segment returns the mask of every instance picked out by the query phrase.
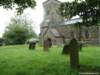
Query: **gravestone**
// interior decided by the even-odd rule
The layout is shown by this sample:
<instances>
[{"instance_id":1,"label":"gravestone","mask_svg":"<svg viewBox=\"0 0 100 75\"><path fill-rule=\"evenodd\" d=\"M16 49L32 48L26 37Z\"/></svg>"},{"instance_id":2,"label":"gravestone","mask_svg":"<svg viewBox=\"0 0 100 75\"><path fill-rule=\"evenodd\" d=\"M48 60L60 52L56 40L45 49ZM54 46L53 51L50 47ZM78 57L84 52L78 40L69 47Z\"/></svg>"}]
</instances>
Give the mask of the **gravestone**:
<instances>
[{"instance_id":1,"label":"gravestone","mask_svg":"<svg viewBox=\"0 0 100 75\"><path fill-rule=\"evenodd\" d=\"M47 39L49 44L49 48L53 47L52 46L52 42L51 38L49 38Z\"/></svg>"},{"instance_id":2,"label":"gravestone","mask_svg":"<svg viewBox=\"0 0 100 75\"><path fill-rule=\"evenodd\" d=\"M47 38L46 41L45 39L43 45L44 51L48 51L50 47L51 49L52 45L52 41L51 38Z\"/></svg>"},{"instance_id":3,"label":"gravestone","mask_svg":"<svg viewBox=\"0 0 100 75\"><path fill-rule=\"evenodd\" d=\"M35 49L36 45L36 42L32 42L34 41L30 42L29 43L29 49Z\"/></svg>"},{"instance_id":4,"label":"gravestone","mask_svg":"<svg viewBox=\"0 0 100 75\"><path fill-rule=\"evenodd\" d=\"M29 45L29 49L33 49L34 50L36 46L36 44L40 41L37 39L31 38L33 39L29 39L27 42Z\"/></svg>"},{"instance_id":5,"label":"gravestone","mask_svg":"<svg viewBox=\"0 0 100 75\"><path fill-rule=\"evenodd\" d=\"M62 54L68 54L69 52L69 45L64 45L63 49Z\"/></svg>"},{"instance_id":6,"label":"gravestone","mask_svg":"<svg viewBox=\"0 0 100 75\"><path fill-rule=\"evenodd\" d=\"M48 40L44 40L43 45L44 51L48 51L49 47L49 41Z\"/></svg>"},{"instance_id":7,"label":"gravestone","mask_svg":"<svg viewBox=\"0 0 100 75\"><path fill-rule=\"evenodd\" d=\"M70 53L70 64L72 69L78 69L79 67L79 45L76 39L74 38L70 41L69 45Z\"/></svg>"}]
</instances>

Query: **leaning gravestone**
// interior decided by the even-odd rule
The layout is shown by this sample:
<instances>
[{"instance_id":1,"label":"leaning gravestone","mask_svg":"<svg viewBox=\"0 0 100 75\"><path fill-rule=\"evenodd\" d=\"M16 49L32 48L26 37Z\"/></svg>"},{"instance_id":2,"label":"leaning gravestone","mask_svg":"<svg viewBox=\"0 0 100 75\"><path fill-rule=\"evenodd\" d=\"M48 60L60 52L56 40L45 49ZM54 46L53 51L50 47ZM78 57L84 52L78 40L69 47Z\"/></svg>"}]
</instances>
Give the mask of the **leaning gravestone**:
<instances>
[{"instance_id":1,"label":"leaning gravestone","mask_svg":"<svg viewBox=\"0 0 100 75\"><path fill-rule=\"evenodd\" d=\"M74 38L70 41L69 45L70 53L70 64L72 69L78 69L79 65L79 45L76 39Z\"/></svg>"}]
</instances>

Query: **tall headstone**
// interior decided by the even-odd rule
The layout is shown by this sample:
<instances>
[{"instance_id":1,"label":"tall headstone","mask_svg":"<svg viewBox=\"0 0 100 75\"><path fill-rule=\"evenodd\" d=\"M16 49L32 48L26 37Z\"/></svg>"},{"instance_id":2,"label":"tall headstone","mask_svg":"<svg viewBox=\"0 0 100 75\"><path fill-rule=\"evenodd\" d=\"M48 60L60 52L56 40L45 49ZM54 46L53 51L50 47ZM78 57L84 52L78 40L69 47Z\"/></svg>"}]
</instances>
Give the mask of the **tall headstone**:
<instances>
[{"instance_id":1,"label":"tall headstone","mask_svg":"<svg viewBox=\"0 0 100 75\"><path fill-rule=\"evenodd\" d=\"M70 41L69 45L70 49L69 47L70 51L70 64L72 69L78 69L79 65L79 45L76 39L74 38Z\"/></svg>"}]
</instances>

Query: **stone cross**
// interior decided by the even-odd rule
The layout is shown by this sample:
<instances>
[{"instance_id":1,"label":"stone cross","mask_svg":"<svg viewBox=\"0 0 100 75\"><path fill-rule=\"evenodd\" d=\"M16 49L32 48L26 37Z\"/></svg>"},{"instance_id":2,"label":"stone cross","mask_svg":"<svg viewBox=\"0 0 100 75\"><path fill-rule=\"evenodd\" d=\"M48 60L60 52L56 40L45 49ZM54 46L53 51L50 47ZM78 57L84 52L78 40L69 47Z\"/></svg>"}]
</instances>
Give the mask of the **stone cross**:
<instances>
[{"instance_id":1,"label":"stone cross","mask_svg":"<svg viewBox=\"0 0 100 75\"><path fill-rule=\"evenodd\" d=\"M69 45L70 53L69 51L70 55L70 64L72 69L78 69L79 65L79 45L76 39L74 38L70 41Z\"/></svg>"}]
</instances>

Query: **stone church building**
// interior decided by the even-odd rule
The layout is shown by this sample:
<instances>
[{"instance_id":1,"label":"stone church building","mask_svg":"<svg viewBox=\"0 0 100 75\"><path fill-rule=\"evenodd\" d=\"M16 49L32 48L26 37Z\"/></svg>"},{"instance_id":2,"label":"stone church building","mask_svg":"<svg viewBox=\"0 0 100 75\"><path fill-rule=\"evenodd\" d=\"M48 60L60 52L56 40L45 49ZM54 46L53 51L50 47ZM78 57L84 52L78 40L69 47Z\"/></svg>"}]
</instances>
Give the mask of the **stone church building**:
<instances>
[{"instance_id":1,"label":"stone church building","mask_svg":"<svg viewBox=\"0 0 100 75\"><path fill-rule=\"evenodd\" d=\"M54 45L55 44L60 44L67 43L70 42L68 41L72 38L73 34L76 39L78 39L80 35L81 37L81 41L85 43L92 44L100 44L100 27L96 26L87 27L83 26L81 26L81 33L79 36L79 30L75 25L75 23L82 22L82 19L78 18L73 19L69 20L64 20L63 18L59 13L59 9L58 9L60 5L61 2L57 0L48 0L44 2L43 5L45 13L44 16L44 20L40 26L40 39L43 44L44 39L51 38Z\"/></svg>"}]
</instances>

